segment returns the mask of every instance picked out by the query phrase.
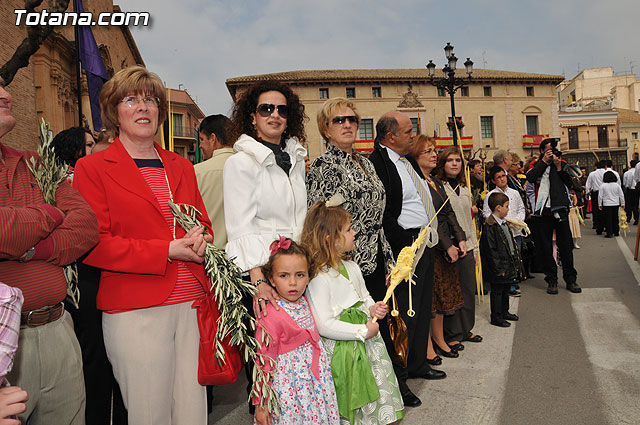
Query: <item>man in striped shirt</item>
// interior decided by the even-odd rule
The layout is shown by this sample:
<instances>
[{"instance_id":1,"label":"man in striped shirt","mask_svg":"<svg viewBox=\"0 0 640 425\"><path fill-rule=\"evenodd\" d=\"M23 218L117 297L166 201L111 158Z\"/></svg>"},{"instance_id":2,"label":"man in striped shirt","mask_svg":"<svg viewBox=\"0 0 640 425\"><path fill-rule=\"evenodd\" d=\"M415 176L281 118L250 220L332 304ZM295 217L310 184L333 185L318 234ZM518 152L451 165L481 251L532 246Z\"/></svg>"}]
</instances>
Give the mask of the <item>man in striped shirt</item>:
<instances>
[{"instance_id":1,"label":"man in striped shirt","mask_svg":"<svg viewBox=\"0 0 640 425\"><path fill-rule=\"evenodd\" d=\"M23 388L29 395L26 412L18 417L22 423L84 424L85 397L80 349L69 316L65 312L62 303L66 295L66 281L62 267L70 264L98 243L99 236L96 218L90 207L68 182L62 182L56 192L56 207L46 204L41 191L26 163L36 153L15 150L3 144L3 137L13 129L16 121L11 114L11 96L4 88L4 83L0 78L0 281L20 289L24 296L19 343L12 372L7 376L10 382Z\"/></svg>"}]
</instances>

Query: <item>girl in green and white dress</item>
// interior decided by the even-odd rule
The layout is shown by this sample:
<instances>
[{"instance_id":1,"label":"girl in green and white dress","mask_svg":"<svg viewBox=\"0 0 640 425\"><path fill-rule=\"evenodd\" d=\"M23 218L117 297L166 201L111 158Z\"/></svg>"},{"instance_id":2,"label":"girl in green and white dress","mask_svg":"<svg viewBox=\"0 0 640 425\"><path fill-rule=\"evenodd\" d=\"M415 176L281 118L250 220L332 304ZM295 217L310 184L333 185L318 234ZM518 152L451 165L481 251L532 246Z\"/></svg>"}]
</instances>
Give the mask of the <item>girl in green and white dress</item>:
<instances>
[{"instance_id":1,"label":"girl in green and white dress","mask_svg":"<svg viewBox=\"0 0 640 425\"><path fill-rule=\"evenodd\" d=\"M331 366L342 424L390 424L404 417L404 408L393 367L377 325L371 318L384 319L389 307L383 302L374 302L367 290L361 270L355 262L349 260L348 253L354 249L355 232L351 227L351 216L341 206L329 206L320 200L314 204L307 214L302 235L302 243L312 254L312 279L307 289L306 294L327 354L331 361Z\"/></svg>"}]
</instances>

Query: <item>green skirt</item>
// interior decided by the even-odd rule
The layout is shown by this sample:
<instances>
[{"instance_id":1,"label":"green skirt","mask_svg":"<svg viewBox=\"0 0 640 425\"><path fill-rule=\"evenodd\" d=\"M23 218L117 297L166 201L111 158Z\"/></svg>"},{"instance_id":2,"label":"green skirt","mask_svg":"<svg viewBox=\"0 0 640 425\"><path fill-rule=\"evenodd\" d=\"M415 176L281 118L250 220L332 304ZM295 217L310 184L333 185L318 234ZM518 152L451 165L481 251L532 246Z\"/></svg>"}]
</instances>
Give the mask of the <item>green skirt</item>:
<instances>
[{"instance_id":1,"label":"green skirt","mask_svg":"<svg viewBox=\"0 0 640 425\"><path fill-rule=\"evenodd\" d=\"M379 333L371 339L364 340L367 357L371 366L373 374L381 396L376 400L365 405L355 411L354 423L350 425L360 424L389 424L401 419L404 417L404 405L400 393L396 376L390 359L386 350L386 347ZM329 359L332 359L336 341L328 338L322 338L324 347ZM341 416L341 425L349 424L349 420Z\"/></svg>"}]
</instances>

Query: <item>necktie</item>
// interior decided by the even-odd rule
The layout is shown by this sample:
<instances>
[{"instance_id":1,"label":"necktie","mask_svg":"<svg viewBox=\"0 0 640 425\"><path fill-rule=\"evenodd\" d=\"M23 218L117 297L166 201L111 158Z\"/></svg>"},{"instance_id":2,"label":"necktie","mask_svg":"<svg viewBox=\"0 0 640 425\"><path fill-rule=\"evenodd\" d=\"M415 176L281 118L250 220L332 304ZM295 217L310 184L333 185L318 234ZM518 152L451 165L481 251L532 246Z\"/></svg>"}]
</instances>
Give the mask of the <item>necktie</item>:
<instances>
[{"instance_id":1,"label":"necktie","mask_svg":"<svg viewBox=\"0 0 640 425\"><path fill-rule=\"evenodd\" d=\"M400 161L403 163L409 174L420 197L423 203L429 220L435 215L435 211L433 205L429 189L425 187L420 176L418 174L413 167L405 157L400 157Z\"/></svg>"}]
</instances>

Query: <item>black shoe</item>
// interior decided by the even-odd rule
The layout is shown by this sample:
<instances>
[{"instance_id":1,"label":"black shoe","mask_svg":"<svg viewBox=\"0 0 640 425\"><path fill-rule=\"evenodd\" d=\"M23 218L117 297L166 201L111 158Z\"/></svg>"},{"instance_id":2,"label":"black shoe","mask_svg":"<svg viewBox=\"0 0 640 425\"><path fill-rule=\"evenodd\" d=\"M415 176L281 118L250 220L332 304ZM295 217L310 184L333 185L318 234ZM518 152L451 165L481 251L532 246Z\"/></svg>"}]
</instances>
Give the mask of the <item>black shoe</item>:
<instances>
[{"instance_id":1,"label":"black shoe","mask_svg":"<svg viewBox=\"0 0 640 425\"><path fill-rule=\"evenodd\" d=\"M613 236L609 234L608 234L603 237L607 238L613 238Z\"/></svg>"},{"instance_id":2,"label":"black shoe","mask_svg":"<svg viewBox=\"0 0 640 425\"><path fill-rule=\"evenodd\" d=\"M464 350L464 345L460 343L456 343L458 344L448 344L449 348L456 351L460 351Z\"/></svg>"},{"instance_id":3,"label":"black shoe","mask_svg":"<svg viewBox=\"0 0 640 425\"><path fill-rule=\"evenodd\" d=\"M490 323L495 326L502 327L510 327L511 325L512 324L503 319L497 319L495 320L491 320Z\"/></svg>"},{"instance_id":4,"label":"black shoe","mask_svg":"<svg viewBox=\"0 0 640 425\"><path fill-rule=\"evenodd\" d=\"M438 346L438 345L434 343L434 348L437 354L444 357L451 358L455 358L459 357L459 353L455 350L451 348L449 352L445 351Z\"/></svg>"},{"instance_id":5,"label":"black shoe","mask_svg":"<svg viewBox=\"0 0 640 425\"><path fill-rule=\"evenodd\" d=\"M519 317L517 315L509 313L504 313L503 316L504 319L510 321L518 321L519 319Z\"/></svg>"},{"instance_id":6,"label":"black shoe","mask_svg":"<svg viewBox=\"0 0 640 425\"><path fill-rule=\"evenodd\" d=\"M445 372L440 370L431 369L422 375L418 377L421 378L429 380L436 380L443 379L447 376Z\"/></svg>"},{"instance_id":7,"label":"black shoe","mask_svg":"<svg viewBox=\"0 0 640 425\"><path fill-rule=\"evenodd\" d=\"M576 283L572 283L574 284L567 284L567 290L568 290L573 293L581 293L582 291L581 287Z\"/></svg>"},{"instance_id":8,"label":"black shoe","mask_svg":"<svg viewBox=\"0 0 640 425\"><path fill-rule=\"evenodd\" d=\"M407 390L407 392L401 394L404 406L409 407L416 407L422 405L421 401L414 393L409 390Z\"/></svg>"},{"instance_id":9,"label":"black shoe","mask_svg":"<svg viewBox=\"0 0 640 425\"><path fill-rule=\"evenodd\" d=\"M475 334L477 335L470 336L473 334L469 334L465 339L464 337L464 341L472 342L473 343L477 343L482 342L483 338L479 335Z\"/></svg>"},{"instance_id":10,"label":"black shoe","mask_svg":"<svg viewBox=\"0 0 640 425\"><path fill-rule=\"evenodd\" d=\"M430 359L427 356L427 361L430 365L437 366L441 365L442 363L442 358L437 355L434 358Z\"/></svg>"},{"instance_id":11,"label":"black shoe","mask_svg":"<svg viewBox=\"0 0 640 425\"><path fill-rule=\"evenodd\" d=\"M596 234L598 235L602 235L602 231L597 231Z\"/></svg>"},{"instance_id":12,"label":"black shoe","mask_svg":"<svg viewBox=\"0 0 640 425\"><path fill-rule=\"evenodd\" d=\"M509 290L509 296L514 297L519 297L521 296L521 292L517 290L513 289L514 290Z\"/></svg>"},{"instance_id":13,"label":"black shoe","mask_svg":"<svg viewBox=\"0 0 640 425\"><path fill-rule=\"evenodd\" d=\"M547 291L548 294L558 294L557 282L548 282L548 286Z\"/></svg>"}]
</instances>

